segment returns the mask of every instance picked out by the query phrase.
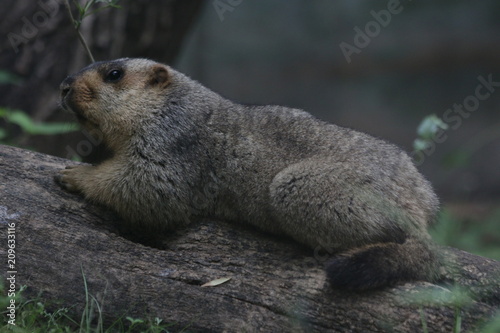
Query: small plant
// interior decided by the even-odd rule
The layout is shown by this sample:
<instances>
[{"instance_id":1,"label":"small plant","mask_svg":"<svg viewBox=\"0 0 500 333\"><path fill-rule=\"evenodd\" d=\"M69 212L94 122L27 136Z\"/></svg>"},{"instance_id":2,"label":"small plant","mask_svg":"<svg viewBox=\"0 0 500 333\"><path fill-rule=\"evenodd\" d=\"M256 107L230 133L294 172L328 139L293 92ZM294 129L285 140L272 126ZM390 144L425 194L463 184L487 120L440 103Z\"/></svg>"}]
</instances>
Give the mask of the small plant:
<instances>
[{"instance_id":1,"label":"small plant","mask_svg":"<svg viewBox=\"0 0 500 333\"><path fill-rule=\"evenodd\" d=\"M415 151L422 151L428 148L432 143L432 141L436 134L441 130L446 130L448 127L448 125L442 121L439 117L434 114L425 117L420 124L417 129L417 133L418 137L414 140L413 147Z\"/></svg>"},{"instance_id":2,"label":"small plant","mask_svg":"<svg viewBox=\"0 0 500 333\"><path fill-rule=\"evenodd\" d=\"M480 331L480 333L496 333L500 332L500 311L492 320L486 323L485 324Z\"/></svg>"},{"instance_id":3,"label":"small plant","mask_svg":"<svg viewBox=\"0 0 500 333\"><path fill-rule=\"evenodd\" d=\"M0 84L10 84L19 85L22 81L22 79L18 76L8 71L2 70L0 70Z\"/></svg>"},{"instance_id":4,"label":"small plant","mask_svg":"<svg viewBox=\"0 0 500 333\"><path fill-rule=\"evenodd\" d=\"M431 307L442 309L446 307L454 311L452 333L460 333L464 332L462 329L463 309L465 309L472 305L474 301L467 288L457 285L450 288L437 287L432 289L423 289L416 293L411 294L407 299L410 304L418 306L418 311L420 316L421 328L419 332L426 333L430 332L427 323L426 313L424 307ZM499 329L500 317L497 316L485 322L478 322L474 325L478 328L474 331L479 333L500 332L498 331L491 331L491 329Z\"/></svg>"},{"instance_id":5,"label":"small plant","mask_svg":"<svg viewBox=\"0 0 500 333\"><path fill-rule=\"evenodd\" d=\"M500 249L498 245L500 242L500 228L498 228L498 222L500 218L500 210L493 211L490 215L480 221L468 219L459 219L453 216L449 210L443 210L440 214L438 222L430 231L433 238L438 244L455 247L479 255L488 257L493 259L500 260Z\"/></svg>"},{"instance_id":6,"label":"small plant","mask_svg":"<svg viewBox=\"0 0 500 333\"><path fill-rule=\"evenodd\" d=\"M0 119L3 119L7 123L14 124L20 127L23 132L28 135L50 135L61 134L76 131L80 127L75 123L52 123L34 122L25 112L18 110L13 110L6 108L0 108ZM9 133L5 128L0 128L0 143L6 143Z\"/></svg>"},{"instance_id":7,"label":"small plant","mask_svg":"<svg viewBox=\"0 0 500 333\"><path fill-rule=\"evenodd\" d=\"M89 47L83 36L80 31L80 27L82 23L85 18L98 12L111 7L114 8L121 8L117 4L119 0L87 0L84 5L80 5L77 1L73 0L74 5L78 8L78 16L76 19L73 15L69 1L70 0L65 0L65 4L67 8L70 18L73 23L79 39L81 43L85 49L88 55L92 62L96 62ZM101 3L105 5L95 8L97 3Z\"/></svg>"},{"instance_id":8,"label":"small plant","mask_svg":"<svg viewBox=\"0 0 500 333\"><path fill-rule=\"evenodd\" d=\"M500 123L496 123L484 129L478 134L468 140L468 142L458 149L453 150L447 153L441 162L443 166L451 169L468 166L472 159L473 155L483 147L497 140L500 136L498 129ZM440 118L434 114L425 117L419 125L417 129L417 137L413 143L413 152L417 157L421 153L431 154L435 149L436 143L444 142L447 137L442 133L450 127Z\"/></svg>"},{"instance_id":9,"label":"small plant","mask_svg":"<svg viewBox=\"0 0 500 333\"><path fill-rule=\"evenodd\" d=\"M57 304L46 305L38 296L28 301L24 298L23 294L27 286L22 286L15 296L16 304L17 304L15 325L12 325L7 322L7 311L1 311L2 319L0 322L0 332L39 333L129 333L135 332L148 333L168 333L167 328L173 325L165 324L158 318L151 320L136 319L131 317L121 318L112 323L107 327L104 326L102 318L102 308L94 296L89 293L86 282L84 277L86 304L80 320L73 318L74 312L73 308L60 307L53 311L48 308L55 308ZM5 310L10 301L5 293L4 286L0 283L0 307ZM97 315L98 321L92 320L94 311Z\"/></svg>"}]
</instances>

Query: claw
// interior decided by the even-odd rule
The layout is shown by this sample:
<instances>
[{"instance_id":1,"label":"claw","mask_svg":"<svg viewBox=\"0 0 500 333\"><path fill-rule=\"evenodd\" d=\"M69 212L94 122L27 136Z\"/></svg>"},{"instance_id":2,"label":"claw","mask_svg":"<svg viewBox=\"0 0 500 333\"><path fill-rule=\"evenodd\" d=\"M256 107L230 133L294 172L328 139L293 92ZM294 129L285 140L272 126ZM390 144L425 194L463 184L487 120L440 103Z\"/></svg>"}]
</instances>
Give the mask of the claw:
<instances>
[{"instance_id":1,"label":"claw","mask_svg":"<svg viewBox=\"0 0 500 333\"><path fill-rule=\"evenodd\" d=\"M59 171L59 174L54 175L54 181L61 187L66 190L70 192L78 192L78 189L70 182L70 178L67 171L70 169L74 168L76 166L68 166L64 169Z\"/></svg>"}]
</instances>

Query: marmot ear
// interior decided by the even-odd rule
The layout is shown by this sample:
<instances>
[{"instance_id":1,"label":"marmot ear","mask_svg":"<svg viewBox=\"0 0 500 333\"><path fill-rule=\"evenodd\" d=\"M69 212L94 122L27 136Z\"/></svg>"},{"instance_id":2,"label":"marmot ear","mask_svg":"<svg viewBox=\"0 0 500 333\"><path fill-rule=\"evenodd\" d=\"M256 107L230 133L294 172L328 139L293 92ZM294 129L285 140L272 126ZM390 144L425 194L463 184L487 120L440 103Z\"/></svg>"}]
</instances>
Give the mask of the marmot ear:
<instances>
[{"instance_id":1,"label":"marmot ear","mask_svg":"<svg viewBox=\"0 0 500 333\"><path fill-rule=\"evenodd\" d=\"M170 83L170 79L168 71L166 67L162 65L158 64L154 66L153 67L151 71L151 76L148 82L150 86L156 86L160 88L164 88L168 86Z\"/></svg>"}]
</instances>

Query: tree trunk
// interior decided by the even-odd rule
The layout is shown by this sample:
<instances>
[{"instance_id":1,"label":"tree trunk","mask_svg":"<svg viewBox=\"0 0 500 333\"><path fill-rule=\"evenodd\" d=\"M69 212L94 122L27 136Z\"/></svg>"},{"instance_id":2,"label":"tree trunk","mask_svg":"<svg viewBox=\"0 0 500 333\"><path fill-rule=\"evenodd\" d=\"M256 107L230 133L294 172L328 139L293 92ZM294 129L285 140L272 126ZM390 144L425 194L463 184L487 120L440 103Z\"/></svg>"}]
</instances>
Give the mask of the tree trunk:
<instances>
[{"instance_id":1,"label":"tree trunk","mask_svg":"<svg viewBox=\"0 0 500 333\"><path fill-rule=\"evenodd\" d=\"M64 4L65 0L2 0L2 6L4 10L0 11L0 31L3 37L0 41L0 69L14 74L23 81L17 84L0 84L0 106L23 110L39 121L69 120L74 118L64 118L58 110L59 85L65 77L90 64L90 60L79 41ZM84 19L81 30L87 41L96 61L125 57L147 57L163 63L171 63L180 50L182 41L203 5L203 0L122 0L118 3L122 8L108 8ZM60 136L54 136L22 140L21 134L16 134L13 127L13 136L25 146L35 147L37 150L60 156L68 156L68 152L60 149L56 142L60 141ZM71 142L76 143L86 138L80 132L70 136ZM78 17L74 3L70 0L75 18ZM79 0L80 4L87 0Z\"/></svg>"},{"instance_id":2,"label":"tree trunk","mask_svg":"<svg viewBox=\"0 0 500 333\"><path fill-rule=\"evenodd\" d=\"M325 280L321 255L299 246L292 241L271 236L248 227L211 221L194 224L173 234L165 235L161 246L154 248L130 241L119 232L119 219L106 209L86 202L79 196L65 192L54 183L53 176L66 165L76 162L6 146L0 146L0 255L6 259L8 225L15 233L15 264L0 273L5 278L14 270L17 286L28 285L28 295L40 295L45 300L60 300L60 306L74 306L75 313L80 313L85 301L83 273L87 282L89 292L98 298L107 319L112 320L125 314L135 317L156 317L175 324L173 331L189 327L189 331L212 332L254 331L271 332L388 332L422 332L422 314L429 332L452 332L455 310L460 307L463 331L472 331L491 317L500 306L500 263L451 248L442 248L450 264L443 268L444 285L458 284L467 287L470 300L465 302L447 287L423 282L408 283L384 290L366 293L351 293L333 290ZM206 282L225 277L232 279L216 287L200 287Z\"/></svg>"}]
</instances>

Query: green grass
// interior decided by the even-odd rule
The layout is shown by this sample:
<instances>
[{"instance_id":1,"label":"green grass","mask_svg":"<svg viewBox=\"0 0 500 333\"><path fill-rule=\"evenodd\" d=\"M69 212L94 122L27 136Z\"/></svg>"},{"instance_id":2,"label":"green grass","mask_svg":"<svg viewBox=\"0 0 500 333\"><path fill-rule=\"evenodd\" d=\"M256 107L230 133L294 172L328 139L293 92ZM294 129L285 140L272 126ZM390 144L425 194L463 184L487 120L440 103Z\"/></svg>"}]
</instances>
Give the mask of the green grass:
<instances>
[{"instance_id":1,"label":"green grass","mask_svg":"<svg viewBox=\"0 0 500 333\"><path fill-rule=\"evenodd\" d=\"M500 260L500 209L492 213L486 218L480 220L468 218L457 218L448 210L444 209L441 213L435 227L430 230L434 240L441 245L445 245L461 249L468 252L498 260ZM462 308L467 306L473 300L467 300L467 292L458 288L451 293L460 301L455 306L455 315L453 333L462 333L461 326L462 317L461 312ZM500 332L500 312L490 321L484 323L479 331L481 333L495 333ZM422 332L427 332L427 328L423 311L421 308L420 312L422 321Z\"/></svg>"},{"instance_id":2,"label":"green grass","mask_svg":"<svg viewBox=\"0 0 500 333\"><path fill-rule=\"evenodd\" d=\"M168 333L168 327L173 325L162 323L161 319L146 320L128 317L121 318L107 326L104 323L102 316L101 306L93 296L89 294L87 288L85 293L86 301L86 305L80 318L77 317L73 308L52 306L45 304L38 298L27 300L22 297L25 287L21 287L19 292L15 295L16 305L16 309L15 326L8 323L7 311L2 311L2 320L0 323L0 332L31 333L128 333L136 332L147 333ZM5 292L3 285L0 288L0 309L6 309L10 301ZM57 308L52 312L47 308Z\"/></svg>"},{"instance_id":3,"label":"green grass","mask_svg":"<svg viewBox=\"0 0 500 333\"><path fill-rule=\"evenodd\" d=\"M494 212L487 217L480 220L476 220L468 218L464 218L460 219L455 217L448 210L444 210L440 215L439 220L435 227L430 230L434 240L439 244L450 246L472 253L494 259L500 260L500 209Z\"/></svg>"}]
</instances>

